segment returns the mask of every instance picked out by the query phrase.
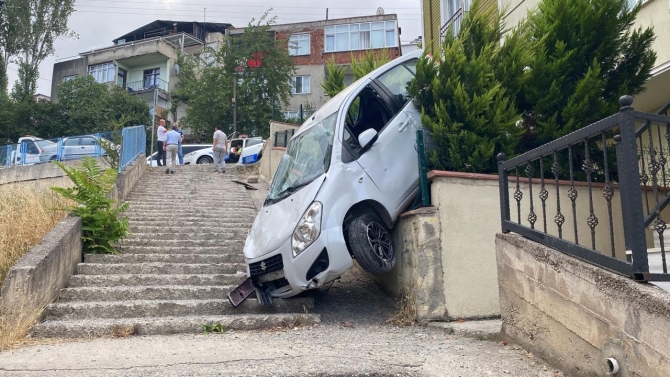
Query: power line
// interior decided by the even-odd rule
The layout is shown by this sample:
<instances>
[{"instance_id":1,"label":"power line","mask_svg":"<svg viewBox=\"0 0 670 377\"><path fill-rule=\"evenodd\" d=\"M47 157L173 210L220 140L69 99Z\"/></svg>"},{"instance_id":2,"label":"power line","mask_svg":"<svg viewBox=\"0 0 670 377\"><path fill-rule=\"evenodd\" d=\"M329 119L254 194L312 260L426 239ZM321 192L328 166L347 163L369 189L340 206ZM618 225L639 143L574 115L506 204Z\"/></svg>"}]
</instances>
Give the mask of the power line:
<instances>
[{"instance_id":1,"label":"power line","mask_svg":"<svg viewBox=\"0 0 670 377\"><path fill-rule=\"evenodd\" d=\"M75 12L82 13L105 14L119 14L123 15L144 16L173 16L177 15L177 13L183 13L183 11L175 11L176 13L146 13L144 12L139 14L135 12L126 12L106 11L108 12L100 11L78 10ZM304 15L309 18L301 19L297 19L293 12L294 17L279 17L285 19L294 19L300 21L313 21L315 16L319 15ZM419 21L421 18L414 18L402 17L402 15L399 15L399 19L410 21ZM229 17L229 19L240 19L248 20L248 18L243 16L237 16L235 17ZM342 15L340 16L347 17L358 17L366 15L351 16Z\"/></svg>"},{"instance_id":2,"label":"power line","mask_svg":"<svg viewBox=\"0 0 670 377\"><path fill-rule=\"evenodd\" d=\"M104 6L98 6L78 5L78 7L109 9L137 10L159 11L162 12L173 12L184 13L182 12L201 13L203 10L185 9L166 9L146 8L126 7ZM230 14L259 14L255 11L250 11L212 11L207 13ZM276 14L283 15L295 15L295 12L278 12L274 10L268 14L272 15ZM316 13L311 13L299 12L303 15L322 15L322 12ZM415 14L408 14L414 16L421 16L417 13ZM83 11L92 12L87 10L78 10ZM347 15L345 14L341 14L342 16ZM102 13L108 13L107 11ZM339 14L333 14L337 16Z\"/></svg>"},{"instance_id":3,"label":"power line","mask_svg":"<svg viewBox=\"0 0 670 377\"><path fill-rule=\"evenodd\" d=\"M17 72L19 72L18 70L11 67L7 67L7 69ZM52 82L52 80L49 80L41 77L37 77L40 79L45 81Z\"/></svg>"},{"instance_id":4,"label":"power line","mask_svg":"<svg viewBox=\"0 0 670 377\"><path fill-rule=\"evenodd\" d=\"M223 7L245 8L248 7L263 8L267 9L271 8L276 8L267 5L239 5L237 4L221 5L210 3L184 3L178 5L191 6ZM123 0L119 1L114 1L115 4L121 3L140 4L165 5L174 5L176 4L166 1L161 2L141 1L136 1ZM305 9L313 9L314 6L283 6L275 7L278 8ZM417 10L421 7L393 7L388 9L407 10ZM327 9L347 10L351 10L351 8L341 7L332 7L328 6ZM89 2L103 2L108 3L108 0L85 0ZM366 10L376 10L376 7L366 8L357 7L357 9ZM77 4L82 3L79 0Z\"/></svg>"}]
</instances>

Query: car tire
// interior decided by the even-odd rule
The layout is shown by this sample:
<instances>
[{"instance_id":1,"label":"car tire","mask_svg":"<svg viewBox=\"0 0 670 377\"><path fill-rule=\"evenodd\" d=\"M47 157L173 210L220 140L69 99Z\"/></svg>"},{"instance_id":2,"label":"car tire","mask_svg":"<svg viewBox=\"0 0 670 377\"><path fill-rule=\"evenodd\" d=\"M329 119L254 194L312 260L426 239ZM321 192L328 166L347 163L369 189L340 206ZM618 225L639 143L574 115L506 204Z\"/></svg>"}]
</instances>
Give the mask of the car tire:
<instances>
[{"instance_id":1,"label":"car tire","mask_svg":"<svg viewBox=\"0 0 670 377\"><path fill-rule=\"evenodd\" d=\"M212 164L214 159L208 156L202 156L197 160L197 164Z\"/></svg>"},{"instance_id":2,"label":"car tire","mask_svg":"<svg viewBox=\"0 0 670 377\"><path fill-rule=\"evenodd\" d=\"M350 250L352 254L362 268L367 272L373 274L380 274L388 272L394 267L396 259L396 255L390 232L384 223L380 220L378 216L368 213L364 213L352 219L348 224L346 228L348 242Z\"/></svg>"}]
</instances>

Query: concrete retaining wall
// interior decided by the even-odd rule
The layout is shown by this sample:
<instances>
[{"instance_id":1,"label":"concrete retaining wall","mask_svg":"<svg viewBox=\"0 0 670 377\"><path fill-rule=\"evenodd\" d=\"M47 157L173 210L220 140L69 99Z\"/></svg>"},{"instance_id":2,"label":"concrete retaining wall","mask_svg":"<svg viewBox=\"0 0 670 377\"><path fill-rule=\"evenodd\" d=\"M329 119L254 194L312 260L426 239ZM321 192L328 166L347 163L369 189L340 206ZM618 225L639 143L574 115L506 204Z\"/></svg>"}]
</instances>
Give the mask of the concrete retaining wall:
<instances>
[{"instance_id":1,"label":"concrete retaining wall","mask_svg":"<svg viewBox=\"0 0 670 377\"><path fill-rule=\"evenodd\" d=\"M11 322L24 321L43 310L57 295L60 290L66 286L71 276L75 271L82 258L81 219L74 216L69 216L60 223L10 269L2 285L1 291L0 311L5 320Z\"/></svg>"},{"instance_id":2,"label":"concrete retaining wall","mask_svg":"<svg viewBox=\"0 0 670 377\"><path fill-rule=\"evenodd\" d=\"M64 177L65 173L57 165L50 163L44 163L44 164L20 166L14 166L4 169L0 169L0 185L11 183L46 179ZM68 166L76 165L82 163L79 161L65 161L64 164ZM98 159L102 166L107 166L103 159Z\"/></svg>"},{"instance_id":3,"label":"concrete retaining wall","mask_svg":"<svg viewBox=\"0 0 670 377\"><path fill-rule=\"evenodd\" d=\"M617 376L627 377L632 376L659 377L670 376L670 294L655 286L637 283L628 278L612 273L516 235L498 235L496 239L498 275L504 334L535 354L565 371L571 376L603 376L608 372L606 358L614 357L622 368Z\"/></svg>"},{"instance_id":4,"label":"concrete retaining wall","mask_svg":"<svg viewBox=\"0 0 670 377\"><path fill-rule=\"evenodd\" d=\"M29 320L39 315L47 305L56 298L60 290L67 286L70 278L75 272L78 264L82 259L82 243L81 238L82 226L81 219L70 215L60 223L10 269L1 287L0 313L8 323L16 323ZM128 195L147 169L144 155L140 155L137 160L127 167L122 173L117 176L116 184L108 196L115 200L122 201Z\"/></svg>"}]
</instances>

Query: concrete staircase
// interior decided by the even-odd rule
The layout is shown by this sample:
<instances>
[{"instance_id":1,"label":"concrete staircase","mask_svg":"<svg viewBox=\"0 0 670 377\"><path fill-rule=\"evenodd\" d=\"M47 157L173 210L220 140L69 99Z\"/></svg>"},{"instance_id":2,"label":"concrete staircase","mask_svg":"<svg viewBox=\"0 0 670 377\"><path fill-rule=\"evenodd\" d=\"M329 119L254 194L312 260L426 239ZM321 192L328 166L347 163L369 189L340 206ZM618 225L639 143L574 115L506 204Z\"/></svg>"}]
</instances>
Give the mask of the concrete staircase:
<instances>
[{"instance_id":1,"label":"concrete staircase","mask_svg":"<svg viewBox=\"0 0 670 377\"><path fill-rule=\"evenodd\" d=\"M58 300L47 307L46 321L34 327L32 333L36 337L60 337L67 338L186 333L201 333L204 325L220 324L228 329L243 330L320 322L320 316L308 313L314 306L312 297L275 301L274 308L260 306L253 295L236 309L227 300L227 293L246 278L242 248L257 211L244 187L231 181L236 178L234 169L230 166L227 174L213 173L210 166L180 166L174 175L166 175L163 169L148 170L128 199L131 204L127 213L132 234L118 244L119 255L86 255L66 289L62 290Z\"/></svg>"}]
</instances>

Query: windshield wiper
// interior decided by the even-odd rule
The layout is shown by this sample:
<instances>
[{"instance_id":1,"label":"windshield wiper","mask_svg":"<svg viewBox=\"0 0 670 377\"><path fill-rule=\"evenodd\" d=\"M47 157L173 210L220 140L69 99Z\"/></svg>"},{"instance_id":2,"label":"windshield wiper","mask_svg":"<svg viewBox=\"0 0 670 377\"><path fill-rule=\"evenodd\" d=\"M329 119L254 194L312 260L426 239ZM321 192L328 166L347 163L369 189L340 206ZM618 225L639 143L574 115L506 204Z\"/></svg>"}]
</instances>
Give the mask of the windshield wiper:
<instances>
[{"instance_id":1,"label":"windshield wiper","mask_svg":"<svg viewBox=\"0 0 670 377\"><path fill-rule=\"evenodd\" d=\"M281 192L274 198L267 198L264 203L264 206L271 205L281 201L285 199L293 193L297 192L302 188L312 183L316 179L313 179L295 186L291 186L287 188Z\"/></svg>"}]
</instances>

